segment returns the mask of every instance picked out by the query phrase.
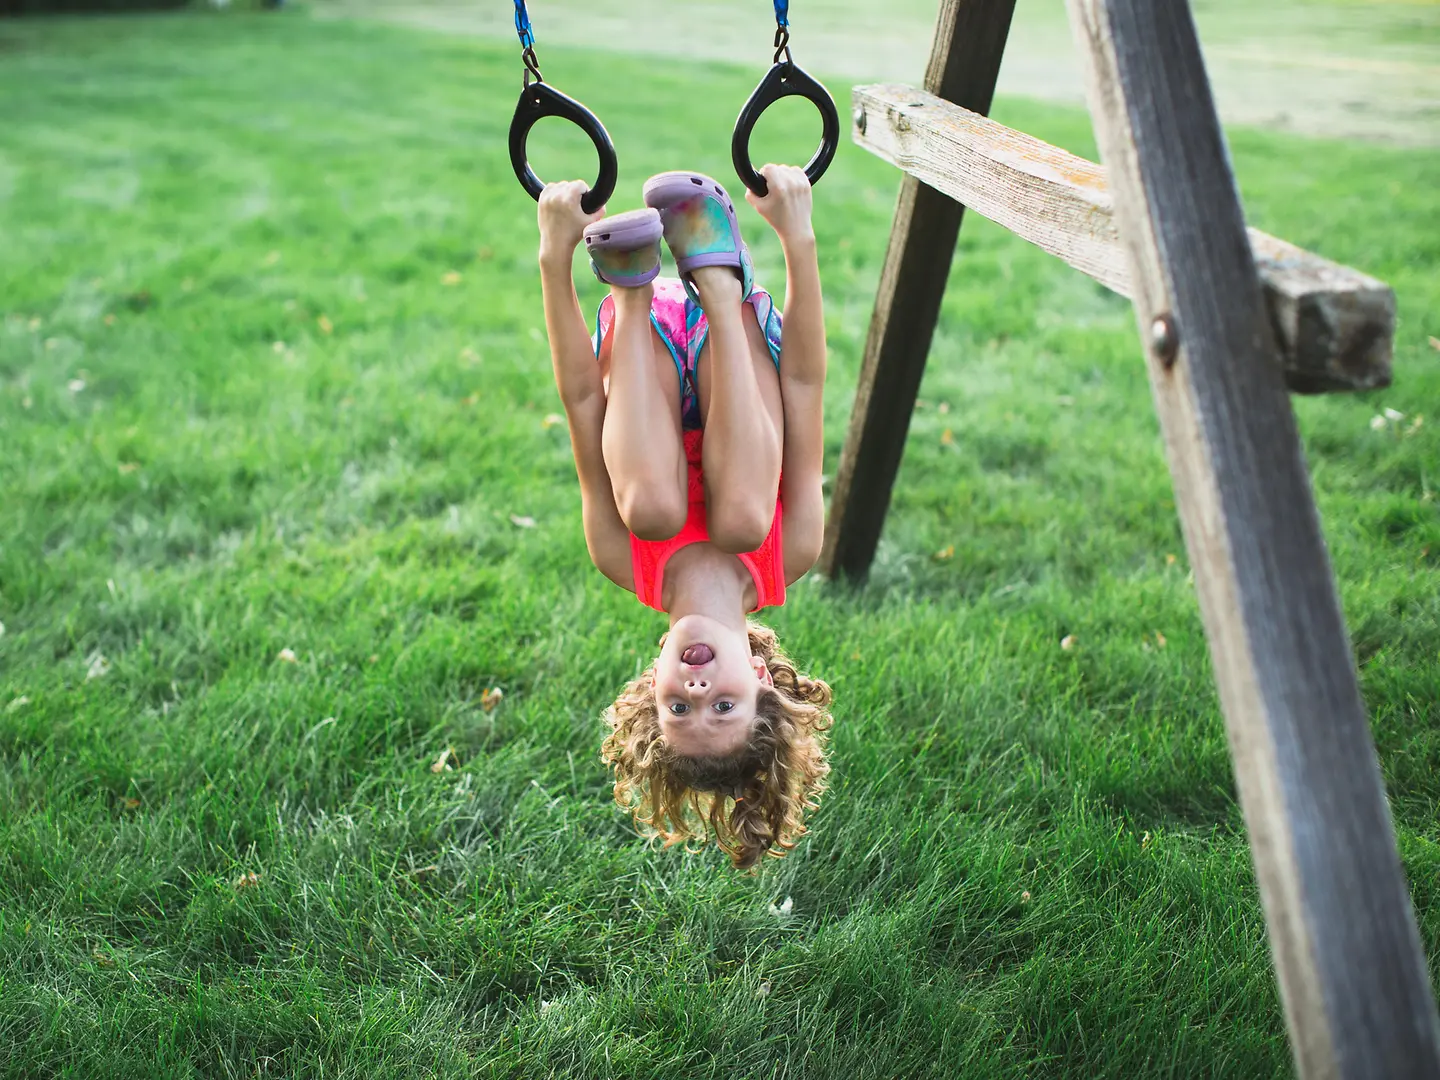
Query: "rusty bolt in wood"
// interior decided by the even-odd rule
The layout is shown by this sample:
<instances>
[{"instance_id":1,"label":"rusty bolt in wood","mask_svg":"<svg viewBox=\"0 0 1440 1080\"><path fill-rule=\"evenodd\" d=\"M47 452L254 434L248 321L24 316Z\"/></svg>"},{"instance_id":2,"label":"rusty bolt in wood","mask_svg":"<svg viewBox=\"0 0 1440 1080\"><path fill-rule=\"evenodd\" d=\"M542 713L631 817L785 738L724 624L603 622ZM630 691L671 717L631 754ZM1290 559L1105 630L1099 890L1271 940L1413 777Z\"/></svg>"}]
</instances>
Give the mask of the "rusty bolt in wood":
<instances>
[{"instance_id":1,"label":"rusty bolt in wood","mask_svg":"<svg viewBox=\"0 0 1440 1080\"><path fill-rule=\"evenodd\" d=\"M866 113L863 106L859 106L855 108L853 115L854 125L859 134L864 135L866 131L867 121Z\"/></svg>"},{"instance_id":2,"label":"rusty bolt in wood","mask_svg":"<svg viewBox=\"0 0 1440 1080\"><path fill-rule=\"evenodd\" d=\"M1157 357L1167 369L1173 367L1178 354L1179 340L1172 317L1168 313L1157 316L1151 324L1151 344Z\"/></svg>"}]
</instances>

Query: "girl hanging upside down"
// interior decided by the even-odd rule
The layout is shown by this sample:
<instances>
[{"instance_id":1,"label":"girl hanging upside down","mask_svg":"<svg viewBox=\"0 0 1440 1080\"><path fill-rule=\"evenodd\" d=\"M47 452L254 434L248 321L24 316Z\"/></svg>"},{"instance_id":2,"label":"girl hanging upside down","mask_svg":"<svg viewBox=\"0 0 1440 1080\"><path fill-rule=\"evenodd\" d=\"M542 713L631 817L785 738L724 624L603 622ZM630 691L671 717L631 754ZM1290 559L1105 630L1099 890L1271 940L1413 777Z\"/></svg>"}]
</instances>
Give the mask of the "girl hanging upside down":
<instances>
[{"instance_id":1,"label":"girl hanging upside down","mask_svg":"<svg viewBox=\"0 0 1440 1080\"><path fill-rule=\"evenodd\" d=\"M603 758L614 768L616 801L670 844L710 833L742 869L794 847L825 783L831 688L798 672L769 630L746 615L785 602L786 589L810 569L821 550L824 514L821 486L826 345L809 182L801 168L766 165L767 197L745 196L780 238L788 270L782 346L781 316L769 294L756 287L732 202L718 182L682 171L657 175L644 185L645 208L609 217L581 210L584 182L550 184L539 199L541 281L555 377L567 418L581 487L584 529L591 558L601 573L671 619L657 659L607 710ZM592 340L572 283L572 258L583 239L597 277L610 286ZM660 279L662 237L676 261L680 280Z\"/></svg>"}]
</instances>

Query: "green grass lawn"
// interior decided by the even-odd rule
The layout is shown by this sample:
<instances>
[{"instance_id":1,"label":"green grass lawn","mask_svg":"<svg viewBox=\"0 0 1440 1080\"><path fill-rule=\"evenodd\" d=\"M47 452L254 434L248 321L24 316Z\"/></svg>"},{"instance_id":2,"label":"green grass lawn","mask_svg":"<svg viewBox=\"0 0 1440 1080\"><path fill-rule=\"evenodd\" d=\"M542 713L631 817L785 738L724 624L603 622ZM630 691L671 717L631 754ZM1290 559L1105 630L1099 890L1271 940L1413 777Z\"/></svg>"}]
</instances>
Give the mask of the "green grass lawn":
<instances>
[{"instance_id":1,"label":"green grass lawn","mask_svg":"<svg viewBox=\"0 0 1440 1080\"><path fill-rule=\"evenodd\" d=\"M512 48L351 23L316 23L299 14L0 24L0 988L0 1076L41 1077L1265 1077L1289 1074L1288 1051L1216 697L1130 308L1063 265L979 219L967 222L882 551L868 587L802 583L772 621L797 660L836 687L835 782L800 849L752 877L731 872L717 851L654 850L610 803L598 752L601 708L650 657L663 623L588 567L575 480L542 340L532 204L513 181L502 146L520 76ZM1440 155L1238 132L1233 153L1252 223L1392 282L1401 306L1394 389L1297 404L1426 946L1440 957L1440 352ZM636 206L642 179L663 168L700 167L729 182L728 127L758 72L550 51L554 80L601 111L623 153L617 210ZM837 459L899 177L891 168L846 144L816 197L833 367L827 462ZM1087 156L1095 147L1083 112L1002 99L996 116ZM772 152L808 144L814 121L797 111L765 131ZM744 207L762 279L779 286L779 247ZM580 135L539 153L545 171L591 169ZM602 294L577 264L587 306Z\"/></svg>"}]
</instances>

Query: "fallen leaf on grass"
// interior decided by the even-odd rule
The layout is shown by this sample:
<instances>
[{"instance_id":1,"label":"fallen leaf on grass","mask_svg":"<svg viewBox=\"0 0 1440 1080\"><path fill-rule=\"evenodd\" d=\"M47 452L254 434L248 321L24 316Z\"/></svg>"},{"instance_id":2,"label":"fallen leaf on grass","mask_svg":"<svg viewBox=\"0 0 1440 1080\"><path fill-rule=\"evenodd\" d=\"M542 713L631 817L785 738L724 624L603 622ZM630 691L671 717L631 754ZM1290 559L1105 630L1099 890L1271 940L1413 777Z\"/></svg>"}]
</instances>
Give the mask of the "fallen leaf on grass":
<instances>
[{"instance_id":1,"label":"fallen leaf on grass","mask_svg":"<svg viewBox=\"0 0 1440 1080\"><path fill-rule=\"evenodd\" d=\"M760 983L756 992L758 997L766 997L771 993L772 985L768 979Z\"/></svg>"},{"instance_id":2,"label":"fallen leaf on grass","mask_svg":"<svg viewBox=\"0 0 1440 1080\"><path fill-rule=\"evenodd\" d=\"M234 881L233 886L238 891L258 885L260 881L260 875L254 872L250 872L241 875Z\"/></svg>"},{"instance_id":3,"label":"fallen leaf on grass","mask_svg":"<svg viewBox=\"0 0 1440 1080\"><path fill-rule=\"evenodd\" d=\"M284 662L294 664L298 663L298 658L295 652L291 649L287 647L281 650L277 655L276 660Z\"/></svg>"},{"instance_id":4,"label":"fallen leaf on grass","mask_svg":"<svg viewBox=\"0 0 1440 1080\"><path fill-rule=\"evenodd\" d=\"M955 553L955 547L953 544L934 553L933 558L938 561L942 561L952 559Z\"/></svg>"},{"instance_id":5,"label":"fallen leaf on grass","mask_svg":"<svg viewBox=\"0 0 1440 1080\"><path fill-rule=\"evenodd\" d=\"M547 430L555 426L565 424L565 418L559 414L552 413L546 415L542 421L542 428Z\"/></svg>"},{"instance_id":6,"label":"fallen leaf on grass","mask_svg":"<svg viewBox=\"0 0 1440 1080\"><path fill-rule=\"evenodd\" d=\"M97 948L92 951L92 956L102 967L115 967L115 959Z\"/></svg>"},{"instance_id":7,"label":"fallen leaf on grass","mask_svg":"<svg viewBox=\"0 0 1440 1080\"><path fill-rule=\"evenodd\" d=\"M1385 418L1392 423L1397 423L1405 417L1404 413L1388 407L1383 410Z\"/></svg>"},{"instance_id":8,"label":"fallen leaf on grass","mask_svg":"<svg viewBox=\"0 0 1440 1080\"><path fill-rule=\"evenodd\" d=\"M141 804L141 800L132 797L128 797L123 800L123 804L126 809L137 809Z\"/></svg>"},{"instance_id":9,"label":"fallen leaf on grass","mask_svg":"<svg viewBox=\"0 0 1440 1080\"><path fill-rule=\"evenodd\" d=\"M458 284L462 279L462 275L458 272L453 270L444 274L441 279L442 283L447 286L452 286Z\"/></svg>"},{"instance_id":10,"label":"fallen leaf on grass","mask_svg":"<svg viewBox=\"0 0 1440 1080\"><path fill-rule=\"evenodd\" d=\"M940 440L941 444L946 446L953 445L954 441L953 431L947 427L942 433Z\"/></svg>"},{"instance_id":11,"label":"fallen leaf on grass","mask_svg":"<svg viewBox=\"0 0 1440 1080\"><path fill-rule=\"evenodd\" d=\"M793 910L793 899L787 896L781 904L777 906L773 903L769 905L769 910L772 915L782 916L791 914Z\"/></svg>"},{"instance_id":12,"label":"fallen leaf on grass","mask_svg":"<svg viewBox=\"0 0 1440 1080\"><path fill-rule=\"evenodd\" d=\"M82 379L75 378L68 381L67 387L71 393L81 393L86 387L86 382Z\"/></svg>"},{"instance_id":13,"label":"fallen leaf on grass","mask_svg":"<svg viewBox=\"0 0 1440 1080\"><path fill-rule=\"evenodd\" d=\"M441 753L435 762L430 765L430 772L437 774L447 771L453 771L453 767L447 763L453 752L452 748L446 747Z\"/></svg>"},{"instance_id":14,"label":"fallen leaf on grass","mask_svg":"<svg viewBox=\"0 0 1440 1080\"><path fill-rule=\"evenodd\" d=\"M370 664L374 664L378 662L379 658L378 654L372 654L368 657L368 661Z\"/></svg>"},{"instance_id":15,"label":"fallen leaf on grass","mask_svg":"<svg viewBox=\"0 0 1440 1080\"><path fill-rule=\"evenodd\" d=\"M92 654L86 676L86 682L103 677L111 670L111 662L100 653Z\"/></svg>"},{"instance_id":16,"label":"fallen leaf on grass","mask_svg":"<svg viewBox=\"0 0 1440 1080\"><path fill-rule=\"evenodd\" d=\"M536 522L533 517L521 515L517 515L511 514L509 520L516 526L522 528L532 528L536 527Z\"/></svg>"},{"instance_id":17,"label":"fallen leaf on grass","mask_svg":"<svg viewBox=\"0 0 1440 1080\"><path fill-rule=\"evenodd\" d=\"M1078 643L1075 635L1066 635L1060 642L1061 649L1065 651L1071 651Z\"/></svg>"},{"instance_id":18,"label":"fallen leaf on grass","mask_svg":"<svg viewBox=\"0 0 1440 1080\"><path fill-rule=\"evenodd\" d=\"M489 712L493 711L502 703L504 696L504 691L499 687L493 687L482 692L481 701L481 706L484 711Z\"/></svg>"},{"instance_id":19,"label":"fallen leaf on grass","mask_svg":"<svg viewBox=\"0 0 1440 1080\"><path fill-rule=\"evenodd\" d=\"M1163 634L1157 630L1154 635L1155 644L1159 648L1163 649L1168 645L1167 640Z\"/></svg>"},{"instance_id":20,"label":"fallen leaf on grass","mask_svg":"<svg viewBox=\"0 0 1440 1080\"><path fill-rule=\"evenodd\" d=\"M1440 339L1431 335L1428 339L1430 346L1437 351L1440 351Z\"/></svg>"},{"instance_id":21,"label":"fallen leaf on grass","mask_svg":"<svg viewBox=\"0 0 1440 1080\"><path fill-rule=\"evenodd\" d=\"M333 333L334 325L326 315L322 314L317 317L317 325L323 334L329 335Z\"/></svg>"},{"instance_id":22,"label":"fallen leaf on grass","mask_svg":"<svg viewBox=\"0 0 1440 1080\"><path fill-rule=\"evenodd\" d=\"M937 407L937 412L941 414L948 414L950 410L950 406L948 402L941 401Z\"/></svg>"},{"instance_id":23,"label":"fallen leaf on grass","mask_svg":"<svg viewBox=\"0 0 1440 1080\"><path fill-rule=\"evenodd\" d=\"M1177 558L1174 554L1167 554L1165 557L1166 566L1171 566L1175 565Z\"/></svg>"},{"instance_id":24,"label":"fallen leaf on grass","mask_svg":"<svg viewBox=\"0 0 1440 1080\"><path fill-rule=\"evenodd\" d=\"M1022 891L1020 899L1022 904L1027 904L1032 900L1032 895L1029 890Z\"/></svg>"},{"instance_id":25,"label":"fallen leaf on grass","mask_svg":"<svg viewBox=\"0 0 1440 1080\"><path fill-rule=\"evenodd\" d=\"M7 712L13 712L30 703L31 699L27 696L21 695L10 702L6 709Z\"/></svg>"},{"instance_id":26,"label":"fallen leaf on grass","mask_svg":"<svg viewBox=\"0 0 1440 1080\"><path fill-rule=\"evenodd\" d=\"M1149 831L1145 831L1142 835L1141 840L1141 849L1143 850L1147 849L1151 841L1151 835Z\"/></svg>"}]
</instances>

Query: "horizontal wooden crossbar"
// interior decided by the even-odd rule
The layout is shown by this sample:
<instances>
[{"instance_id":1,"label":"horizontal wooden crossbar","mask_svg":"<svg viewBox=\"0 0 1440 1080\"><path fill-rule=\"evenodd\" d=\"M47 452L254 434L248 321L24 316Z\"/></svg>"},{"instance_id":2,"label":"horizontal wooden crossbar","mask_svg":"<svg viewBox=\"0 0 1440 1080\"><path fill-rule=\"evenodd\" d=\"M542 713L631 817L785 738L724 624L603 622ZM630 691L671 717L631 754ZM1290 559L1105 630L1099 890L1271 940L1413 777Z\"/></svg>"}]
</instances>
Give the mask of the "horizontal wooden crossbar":
<instances>
[{"instance_id":1,"label":"horizontal wooden crossbar","mask_svg":"<svg viewBox=\"0 0 1440 1080\"><path fill-rule=\"evenodd\" d=\"M857 143L930 186L1058 257L1124 297L1132 296L1128 265L1113 217L1111 197L1103 167L923 91L900 85L869 85L854 89L853 137ZM1396 299L1386 284L1251 228L1248 232L1291 391L1309 393L1374 389L1390 384Z\"/></svg>"}]
</instances>

